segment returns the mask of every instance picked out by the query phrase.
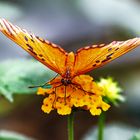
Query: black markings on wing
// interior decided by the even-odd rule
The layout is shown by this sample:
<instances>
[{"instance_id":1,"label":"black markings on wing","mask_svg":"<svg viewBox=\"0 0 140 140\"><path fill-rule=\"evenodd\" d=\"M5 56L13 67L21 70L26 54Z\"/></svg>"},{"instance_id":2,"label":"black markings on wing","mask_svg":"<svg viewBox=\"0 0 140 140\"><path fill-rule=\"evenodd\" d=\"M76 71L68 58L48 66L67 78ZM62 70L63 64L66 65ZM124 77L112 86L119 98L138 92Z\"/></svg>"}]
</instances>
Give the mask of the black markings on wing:
<instances>
[{"instance_id":1,"label":"black markings on wing","mask_svg":"<svg viewBox=\"0 0 140 140\"><path fill-rule=\"evenodd\" d=\"M107 54L107 58L112 56L114 53L114 52L108 55Z\"/></svg>"},{"instance_id":2,"label":"black markings on wing","mask_svg":"<svg viewBox=\"0 0 140 140\"><path fill-rule=\"evenodd\" d=\"M119 50L119 47L115 49L115 51Z\"/></svg>"},{"instance_id":3,"label":"black markings on wing","mask_svg":"<svg viewBox=\"0 0 140 140\"><path fill-rule=\"evenodd\" d=\"M28 48L28 50L32 53L37 56L37 54L34 50L33 47L28 44L26 44Z\"/></svg>"},{"instance_id":4,"label":"black markings on wing","mask_svg":"<svg viewBox=\"0 0 140 140\"><path fill-rule=\"evenodd\" d=\"M108 51L109 52L113 49L111 48L109 48Z\"/></svg>"},{"instance_id":5,"label":"black markings on wing","mask_svg":"<svg viewBox=\"0 0 140 140\"><path fill-rule=\"evenodd\" d=\"M94 62L98 63L101 61L99 60L97 60Z\"/></svg>"},{"instance_id":6,"label":"black markings on wing","mask_svg":"<svg viewBox=\"0 0 140 140\"><path fill-rule=\"evenodd\" d=\"M43 55L41 54L38 55L41 57L43 57Z\"/></svg>"},{"instance_id":7,"label":"black markings on wing","mask_svg":"<svg viewBox=\"0 0 140 140\"><path fill-rule=\"evenodd\" d=\"M28 39L25 35L24 37L25 41L29 42L28 41Z\"/></svg>"}]
</instances>

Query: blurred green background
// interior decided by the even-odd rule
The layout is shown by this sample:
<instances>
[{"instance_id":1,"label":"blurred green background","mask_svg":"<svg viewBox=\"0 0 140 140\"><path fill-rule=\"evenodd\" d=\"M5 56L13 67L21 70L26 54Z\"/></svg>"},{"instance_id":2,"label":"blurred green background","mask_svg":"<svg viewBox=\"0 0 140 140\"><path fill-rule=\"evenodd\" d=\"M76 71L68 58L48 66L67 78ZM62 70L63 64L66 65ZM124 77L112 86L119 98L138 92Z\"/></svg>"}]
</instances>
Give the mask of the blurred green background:
<instances>
[{"instance_id":1,"label":"blurred green background","mask_svg":"<svg viewBox=\"0 0 140 140\"><path fill-rule=\"evenodd\" d=\"M0 0L0 16L23 28L35 33L37 35L62 46L66 51L75 51L79 48L83 47L87 45L104 43L108 43L114 40L125 40L133 37L140 36L140 1L138 0L82 0L7 0ZM20 74L17 76L17 72L11 72L16 66L21 68L21 73L22 73L26 74L24 78L31 76L32 70L34 75L37 73L38 77L34 77L34 80L29 83L43 83L46 78L46 82L54 73L50 71L41 64L38 63L36 68L32 67L29 72L24 66L22 59L26 58L30 60L33 59L26 52L0 33L0 71L4 68L3 63L8 63L4 72L9 74L5 83L8 87L10 83L14 83L16 80L16 87L20 82L19 96L18 91L12 91L14 94L14 102L11 103L2 97L0 97L0 129L3 130L15 131L39 140L67 140L66 116L58 116L55 111L48 115L44 114L40 109L43 98L34 94L30 95L26 95L21 93L22 88L21 84L23 79L18 78L16 79L15 77L23 77ZM116 128L106 132L107 135L112 135L115 140L114 133L118 134L122 129L128 132L119 135L126 135L121 139L123 140L127 139L125 136L132 136L133 132L137 131L140 127L140 48L138 48L105 66L96 70L91 71L90 74L97 80L101 77L111 76L119 82L124 91L123 93L126 98L126 102L121 104L120 107L112 107L107 113L107 123L109 128L112 128L112 124L118 124ZM77 112L75 116L75 140L85 139L88 140L86 136L88 131L96 126L97 122L97 117L93 117L87 112ZM1 75L0 83L2 78L5 79L4 75L0 73ZM43 81L38 81L40 74ZM13 63L18 59L19 63Z\"/></svg>"}]
</instances>

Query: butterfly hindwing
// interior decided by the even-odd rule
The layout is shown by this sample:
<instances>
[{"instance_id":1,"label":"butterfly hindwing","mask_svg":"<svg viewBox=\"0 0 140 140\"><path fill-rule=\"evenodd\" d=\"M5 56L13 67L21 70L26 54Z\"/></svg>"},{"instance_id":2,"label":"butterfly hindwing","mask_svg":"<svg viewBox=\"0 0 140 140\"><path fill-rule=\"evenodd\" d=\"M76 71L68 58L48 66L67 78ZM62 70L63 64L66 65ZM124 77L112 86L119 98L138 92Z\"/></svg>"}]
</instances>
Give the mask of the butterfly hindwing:
<instances>
[{"instance_id":1,"label":"butterfly hindwing","mask_svg":"<svg viewBox=\"0 0 140 140\"><path fill-rule=\"evenodd\" d=\"M111 43L107 45L103 44L99 45L94 45L90 47L88 47L82 48L77 51L75 55L74 75L78 75L83 74L94 69L104 65L124 54L131 50L140 45L140 38L136 38L125 41L114 41Z\"/></svg>"},{"instance_id":2,"label":"butterfly hindwing","mask_svg":"<svg viewBox=\"0 0 140 140\"><path fill-rule=\"evenodd\" d=\"M48 67L61 75L63 75L65 74L67 53L63 49L56 45L48 41L38 37L33 34L29 34L26 30L22 29L17 26L12 25L11 23L4 19L0 19L0 29L3 33L20 46L35 58L39 61L41 62Z\"/></svg>"}]
</instances>

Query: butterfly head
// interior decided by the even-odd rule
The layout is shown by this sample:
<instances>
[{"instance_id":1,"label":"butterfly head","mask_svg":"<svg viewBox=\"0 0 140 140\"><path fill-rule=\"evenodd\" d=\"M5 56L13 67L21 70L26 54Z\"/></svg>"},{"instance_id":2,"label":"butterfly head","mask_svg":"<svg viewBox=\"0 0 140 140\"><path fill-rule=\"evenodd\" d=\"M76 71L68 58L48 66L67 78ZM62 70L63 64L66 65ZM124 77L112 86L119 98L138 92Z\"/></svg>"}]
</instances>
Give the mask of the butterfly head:
<instances>
[{"instance_id":1,"label":"butterfly head","mask_svg":"<svg viewBox=\"0 0 140 140\"><path fill-rule=\"evenodd\" d=\"M72 84L71 79L70 70L71 69L67 68L65 75L61 80L61 83L65 86L69 86L67 85Z\"/></svg>"},{"instance_id":2,"label":"butterfly head","mask_svg":"<svg viewBox=\"0 0 140 140\"><path fill-rule=\"evenodd\" d=\"M64 86L68 86L69 84L73 84L72 83L70 79L66 79L62 78L61 81L61 82Z\"/></svg>"}]
</instances>

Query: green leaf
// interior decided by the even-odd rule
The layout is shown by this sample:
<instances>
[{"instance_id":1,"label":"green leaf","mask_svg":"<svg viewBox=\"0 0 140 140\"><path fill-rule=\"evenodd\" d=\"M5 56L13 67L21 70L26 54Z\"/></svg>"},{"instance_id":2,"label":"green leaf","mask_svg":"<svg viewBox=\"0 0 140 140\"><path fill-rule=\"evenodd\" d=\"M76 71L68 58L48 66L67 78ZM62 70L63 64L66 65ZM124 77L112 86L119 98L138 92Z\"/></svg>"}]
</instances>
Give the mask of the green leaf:
<instances>
[{"instance_id":1,"label":"green leaf","mask_svg":"<svg viewBox=\"0 0 140 140\"><path fill-rule=\"evenodd\" d=\"M1 130L0 133L0 140L34 140L31 138L29 138L25 136L18 133L9 131Z\"/></svg>"},{"instance_id":2,"label":"green leaf","mask_svg":"<svg viewBox=\"0 0 140 140\"><path fill-rule=\"evenodd\" d=\"M130 140L140 140L140 131L135 134L133 136Z\"/></svg>"},{"instance_id":3,"label":"green leaf","mask_svg":"<svg viewBox=\"0 0 140 140\"><path fill-rule=\"evenodd\" d=\"M54 77L55 73L43 65L39 62L29 59L24 59L20 60L15 59L11 60L3 61L4 62L0 63L0 94L4 96L6 98L11 102L13 101L13 94L32 94L36 92L37 88L35 89L31 89L27 87L37 85L42 85L53 77Z\"/></svg>"}]
</instances>

